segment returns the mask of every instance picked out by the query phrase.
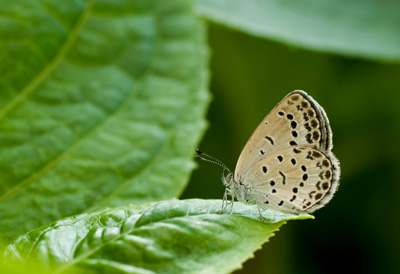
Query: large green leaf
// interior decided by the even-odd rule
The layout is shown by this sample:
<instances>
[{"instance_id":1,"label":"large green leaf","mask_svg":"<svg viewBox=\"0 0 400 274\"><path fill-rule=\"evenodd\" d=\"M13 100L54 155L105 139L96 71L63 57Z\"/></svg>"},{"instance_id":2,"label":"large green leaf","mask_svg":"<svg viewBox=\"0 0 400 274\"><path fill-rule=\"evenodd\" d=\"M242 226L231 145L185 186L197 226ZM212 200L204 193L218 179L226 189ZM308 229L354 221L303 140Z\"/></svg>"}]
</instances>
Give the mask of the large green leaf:
<instances>
[{"instance_id":1,"label":"large green leaf","mask_svg":"<svg viewBox=\"0 0 400 274\"><path fill-rule=\"evenodd\" d=\"M184 0L155 0L151 1L113 0L84 1L32 0L16 1L0 0L0 232L4 240L63 217L111 206L142 203L173 198L181 193L194 166L192 159L194 150L206 125L204 117L209 97L206 91L208 58L205 43L205 28L192 11L192 2Z\"/></svg>"},{"instance_id":2,"label":"large green leaf","mask_svg":"<svg viewBox=\"0 0 400 274\"><path fill-rule=\"evenodd\" d=\"M312 218L310 215L291 215L267 209L261 210L268 224L261 222L256 207L236 202L232 214L219 214L221 207L221 200L173 200L149 205L125 207L71 217L40 228L21 236L5 250L3 259L10 264L41 262L54 273L82 271L86 273L228 273L241 267L242 263L253 256L253 252L262 246L286 220Z\"/></svg>"},{"instance_id":3,"label":"large green leaf","mask_svg":"<svg viewBox=\"0 0 400 274\"><path fill-rule=\"evenodd\" d=\"M20 263L14 264L7 264L7 262L1 261L0 262L0 273L9 274L27 274L25 273L34 274L41 274L52 273L47 269L41 267L39 263L19 264ZM78 274L80 273L75 273Z\"/></svg>"},{"instance_id":4,"label":"large green leaf","mask_svg":"<svg viewBox=\"0 0 400 274\"><path fill-rule=\"evenodd\" d=\"M253 35L308 49L379 60L400 62L400 36L398 35L400 23L400 1L388 1L370 0L364 1L328 0L202 0L197 0L197 10L204 17L211 20Z\"/></svg>"}]
</instances>

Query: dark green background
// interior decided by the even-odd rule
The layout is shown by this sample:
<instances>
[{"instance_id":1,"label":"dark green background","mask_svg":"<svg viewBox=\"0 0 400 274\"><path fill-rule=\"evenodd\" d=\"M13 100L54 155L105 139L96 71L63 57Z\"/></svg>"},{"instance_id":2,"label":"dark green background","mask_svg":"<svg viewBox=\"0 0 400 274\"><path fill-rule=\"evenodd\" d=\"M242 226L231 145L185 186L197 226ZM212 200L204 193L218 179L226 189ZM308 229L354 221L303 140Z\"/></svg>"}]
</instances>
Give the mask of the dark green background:
<instances>
[{"instance_id":1,"label":"dark green background","mask_svg":"<svg viewBox=\"0 0 400 274\"><path fill-rule=\"evenodd\" d=\"M316 220L294 221L286 225L255 255L255 259L247 261L239 273L400 273L399 251L400 247L400 223L399 218L400 201L399 158L400 128L400 65L375 62L302 50L260 39L212 25L209 30L209 38L212 55L211 60L211 90L214 96L208 115L210 126L199 148L223 161L233 170L241 150L253 131L266 114L289 92L296 89L305 90L324 107L330 120L333 133L334 152L340 161L342 170L339 190L329 205L315 213ZM224 190L220 180L221 168L200 161L182 198L222 198Z\"/></svg>"}]
</instances>

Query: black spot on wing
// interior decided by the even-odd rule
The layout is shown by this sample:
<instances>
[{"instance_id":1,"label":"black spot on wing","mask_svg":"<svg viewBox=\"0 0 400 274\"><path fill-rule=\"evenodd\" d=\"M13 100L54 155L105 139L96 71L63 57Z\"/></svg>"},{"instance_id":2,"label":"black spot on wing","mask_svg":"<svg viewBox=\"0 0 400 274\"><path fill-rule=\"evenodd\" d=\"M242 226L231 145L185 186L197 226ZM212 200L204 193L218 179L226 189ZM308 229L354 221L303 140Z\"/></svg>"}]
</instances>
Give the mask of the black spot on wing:
<instances>
[{"instance_id":1,"label":"black spot on wing","mask_svg":"<svg viewBox=\"0 0 400 274\"><path fill-rule=\"evenodd\" d=\"M312 156L318 158L322 157L322 154L317 151L314 150L312 154Z\"/></svg>"},{"instance_id":2,"label":"black spot on wing","mask_svg":"<svg viewBox=\"0 0 400 274\"><path fill-rule=\"evenodd\" d=\"M274 142L273 138L269 136L265 136L265 139L269 141L273 146L274 144Z\"/></svg>"},{"instance_id":3,"label":"black spot on wing","mask_svg":"<svg viewBox=\"0 0 400 274\"><path fill-rule=\"evenodd\" d=\"M280 170L279 173L283 178L282 184L283 183L285 186L286 182L286 178L285 174L283 174Z\"/></svg>"},{"instance_id":4,"label":"black spot on wing","mask_svg":"<svg viewBox=\"0 0 400 274\"><path fill-rule=\"evenodd\" d=\"M314 129L318 127L318 123L316 119L312 119L314 120L311 120L311 125L313 129L314 127Z\"/></svg>"},{"instance_id":5,"label":"black spot on wing","mask_svg":"<svg viewBox=\"0 0 400 274\"><path fill-rule=\"evenodd\" d=\"M320 136L318 131L314 131L312 135L314 140L314 141L318 141L319 137Z\"/></svg>"},{"instance_id":6,"label":"black spot on wing","mask_svg":"<svg viewBox=\"0 0 400 274\"><path fill-rule=\"evenodd\" d=\"M295 149L294 147L293 152L297 154L301 152L302 151L296 148Z\"/></svg>"},{"instance_id":7,"label":"black spot on wing","mask_svg":"<svg viewBox=\"0 0 400 274\"><path fill-rule=\"evenodd\" d=\"M291 96L291 99L294 101L298 101L300 98L300 96L298 95L295 95Z\"/></svg>"},{"instance_id":8,"label":"black spot on wing","mask_svg":"<svg viewBox=\"0 0 400 274\"><path fill-rule=\"evenodd\" d=\"M306 137L306 141L310 144L314 143L313 142L311 133L307 133Z\"/></svg>"}]
</instances>

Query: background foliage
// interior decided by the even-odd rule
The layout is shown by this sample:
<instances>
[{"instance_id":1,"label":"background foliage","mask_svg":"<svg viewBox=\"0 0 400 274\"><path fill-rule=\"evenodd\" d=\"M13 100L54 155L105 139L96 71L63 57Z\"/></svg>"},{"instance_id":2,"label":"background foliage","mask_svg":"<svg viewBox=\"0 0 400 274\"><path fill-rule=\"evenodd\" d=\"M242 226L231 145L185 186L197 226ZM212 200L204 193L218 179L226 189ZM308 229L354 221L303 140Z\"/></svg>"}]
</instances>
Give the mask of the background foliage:
<instances>
[{"instance_id":1,"label":"background foliage","mask_svg":"<svg viewBox=\"0 0 400 274\"><path fill-rule=\"evenodd\" d=\"M126 267L134 261L132 254L116 259L111 250L121 242L106 242L121 232L125 219L106 206L123 206L122 212L131 212L133 205L177 197L186 186L193 163L194 150L205 128L204 115L209 98L206 92L208 68L207 37L210 51L211 90L214 97L208 116L210 126L199 148L223 160L232 170L243 146L262 118L289 92L295 89L304 89L326 109L334 134L334 152L342 163L341 187L329 205L315 213L316 221L292 222L250 259L238 273L336 273L345 271L355 273L399 273L400 222L397 217L400 189L399 156L400 110L399 75L400 45L397 33L400 23L396 2L362 1L248 1L200 0L193 2L184 0L152 1L108 0L40 1L0 1L0 164L1 178L0 218L2 239L6 244L15 236L42 225L47 225L22 236L11 248L11 258L17 248L32 245L30 235L43 235L26 258L35 260L36 256L57 266L64 255L61 242L51 242L48 253L39 247L60 236L58 228L73 223L71 230L92 229L87 239L97 260L81 261L72 255L75 261L94 271L140 271ZM155 214L156 218L141 229L145 240L152 228L166 226L179 234L184 227L173 218L188 218L188 224L221 225L229 236L239 229L245 238L249 228L255 240L239 261L245 261L284 221L294 217L284 215L272 229L253 220L252 209L236 205L240 216L216 215L218 206L191 200L184 203L166 202L160 207L147 204L133 212L144 219ZM221 199L223 193L219 169L202 163L201 168L195 171L181 198ZM240 266L235 256L226 256L227 273ZM166 243L157 233L150 241ZM90 245L102 247L96 254ZM185 266L190 269L192 262L189 258ZM57 221L73 214L81 215ZM242 251L240 236L237 248ZM124 238L121 246L130 243ZM107 224L116 229L106 230ZM186 216L181 212L195 212ZM165 220L156 219L167 214ZM213 258L210 252L207 263Z\"/></svg>"},{"instance_id":2,"label":"background foliage","mask_svg":"<svg viewBox=\"0 0 400 274\"><path fill-rule=\"evenodd\" d=\"M400 243L400 220L396 217L400 206L400 176L399 169L400 163L398 138L400 134L400 66L395 58L389 60L371 61L337 55L308 51L257 38L216 25L210 25L209 40L212 50L211 68L212 72L211 89L214 95L208 116L210 127L201 143L200 148L218 158L233 169L241 150L254 129L262 119L281 98L294 89L304 89L326 109L333 132L333 151L340 161L342 169L341 186L329 205L313 214L317 220L305 222L293 222L286 226L261 250L255 254L255 259L247 262L239 273L336 273L345 271L351 273L398 273L400 269L398 262ZM195 171L183 197L221 197L223 190L217 179L219 175L219 169L202 163L201 168ZM387 14L374 9L380 25L385 22ZM370 32L367 27L359 31ZM370 34L370 39L376 37Z\"/></svg>"}]
</instances>

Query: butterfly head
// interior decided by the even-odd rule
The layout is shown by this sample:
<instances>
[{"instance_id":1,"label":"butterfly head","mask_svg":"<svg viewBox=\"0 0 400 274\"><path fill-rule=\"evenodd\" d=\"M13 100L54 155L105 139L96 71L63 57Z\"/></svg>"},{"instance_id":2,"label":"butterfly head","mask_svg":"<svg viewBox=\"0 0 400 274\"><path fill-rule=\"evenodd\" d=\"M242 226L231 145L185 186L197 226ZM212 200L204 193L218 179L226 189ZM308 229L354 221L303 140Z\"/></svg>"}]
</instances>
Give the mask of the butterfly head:
<instances>
[{"instance_id":1,"label":"butterfly head","mask_svg":"<svg viewBox=\"0 0 400 274\"><path fill-rule=\"evenodd\" d=\"M229 172L225 177L225 172L223 172L222 175L222 181L223 185L227 188L230 188L233 182L234 182L234 178L233 173Z\"/></svg>"}]
</instances>

